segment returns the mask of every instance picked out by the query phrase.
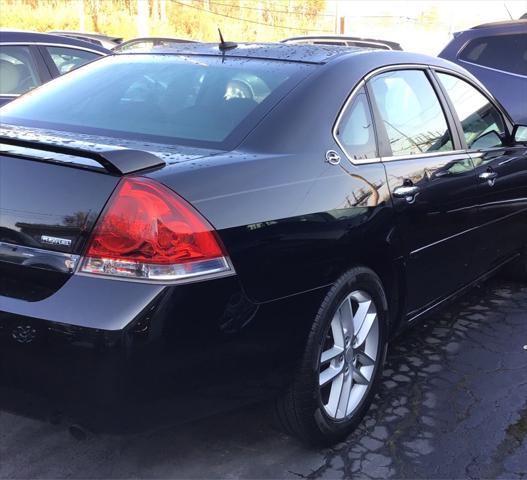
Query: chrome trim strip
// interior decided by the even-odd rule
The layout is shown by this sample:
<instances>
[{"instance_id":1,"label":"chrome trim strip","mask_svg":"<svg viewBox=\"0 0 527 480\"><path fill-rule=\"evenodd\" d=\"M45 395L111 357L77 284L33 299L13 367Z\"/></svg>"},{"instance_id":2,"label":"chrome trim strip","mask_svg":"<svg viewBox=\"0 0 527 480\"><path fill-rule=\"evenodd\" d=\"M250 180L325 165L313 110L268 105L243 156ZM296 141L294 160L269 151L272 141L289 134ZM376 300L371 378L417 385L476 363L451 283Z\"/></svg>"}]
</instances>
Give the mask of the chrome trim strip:
<instances>
[{"instance_id":1,"label":"chrome trim strip","mask_svg":"<svg viewBox=\"0 0 527 480\"><path fill-rule=\"evenodd\" d=\"M383 72L402 70L421 70L425 71L437 67L423 64L398 64L385 66L377 68L371 71L362 78L353 89L345 102L338 115L332 131L332 136L349 161L354 165L358 165L416 158L431 156L453 155L467 153L463 150L456 150L445 152L438 152L420 153L409 155L400 156L380 157L362 160L352 159L338 138L337 133L341 120L349 105L353 100L357 92L361 88L373 77Z\"/></svg>"},{"instance_id":2,"label":"chrome trim strip","mask_svg":"<svg viewBox=\"0 0 527 480\"><path fill-rule=\"evenodd\" d=\"M0 261L33 268L38 268L72 274L79 263L80 256L78 255L48 250L34 247L30 247L13 244L6 242L0 242Z\"/></svg>"},{"instance_id":3,"label":"chrome trim strip","mask_svg":"<svg viewBox=\"0 0 527 480\"><path fill-rule=\"evenodd\" d=\"M1 42L0 47L5 45L20 46L44 46L64 48L74 49L78 50L85 51L97 54L102 57L108 55L104 53L97 50L92 49L80 46L74 45L56 43L44 42L24 42L18 41L20 42Z\"/></svg>"},{"instance_id":4,"label":"chrome trim strip","mask_svg":"<svg viewBox=\"0 0 527 480\"><path fill-rule=\"evenodd\" d=\"M381 162L388 162L402 160L416 159L430 157L456 156L466 157L468 153L464 150L454 150L450 151L444 151L426 152L413 154L393 156L385 157L381 157Z\"/></svg>"},{"instance_id":5,"label":"chrome trim strip","mask_svg":"<svg viewBox=\"0 0 527 480\"><path fill-rule=\"evenodd\" d=\"M427 307L419 313L411 317L406 321L410 324L417 320L424 315L446 303L460 295L491 275L520 256L519 253L508 259L502 262L498 265L494 267L490 270L477 278L472 282L462 287L446 297L434 303Z\"/></svg>"},{"instance_id":6,"label":"chrome trim strip","mask_svg":"<svg viewBox=\"0 0 527 480\"><path fill-rule=\"evenodd\" d=\"M410 63L406 64L396 64L379 67L371 71L363 77L363 81L367 82L370 78L386 71L409 70L407 69L416 70L427 70L431 67L426 64L415 64Z\"/></svg>"},{"instance_id":7,"label":"chrome trim strip","mask_svg":"<svg viewBox=\"0 0 527 480\"><path fill-rule=\"evenodd\" d=\"M157 280L137 278L123 277L118 276L83 272L81 269L82 263L79 261L74 275L110 280L138 283L143 283L155 285L165 286L193 283L227 277L236 275L236 272L229 257L221 257L225 264L226 269L222 271L210 273L198 273L174 280Z\"/></svg>"},{"instance_id":8,"label":"chrome trim strip","mask_svg":"<svg viewBox=\"0 0 527 480\"><path fill-rule=\"evenodd\" d=\"M492 71L502 73L508 75L525 79L527 78L527 75L525 75L514 73L499 69L482 65L472 62L471 62L461 59L458 56L458 60L460 63L464 63L470 65L471 65Z\"/></svg>"},{"instance_id":9,"label":"chrome trim strip","mask_svg":"<svg viewBox=\"0 0 527 480\"><path fill-rule=\"evenodd\" d=\"M506 120L511 124L508 126L514 125L514 122L509 117L508 113L501 108L501 106L497 104L495 99L491 92L479 81L475 82L473 79L468 77L461 72L441 66L442 67L434 66L433 65L429 67L436 72L441 72L449 74L457 77L465 81L485 96L490 103L495 107L505 120ZM508 132L509 134L512 132Z\"/></svg>"},{"instance_id":10,"label":"chrome trim strip","mask_svg":"<svg viewBox=\"0 0 527 480\"><path fill-rule=\"evenodd\" d=\"M333 127L332 132L333 137L336 142L349 161L354 165L358 165L372 163L379 163L381 158L377 157L368 159L352 159L342 143L340 141L337 134L342 118L351 102L353 101L358 90L359 90L365 85L366 81L363 79L354 87L346 100L344 104L341 108Z\"/></svg>"},{"instance_id":11,"label":"chrome trim strip","mask_svg":"<svg viewBox=\"0 0 527 480\"><path fill-rule=\"evenodd\" d=\"M520 210L499 218L463 231L419 248L411 252L410 251L410 256L414 255L431 247L436 246L450 240L466 234L479 229L484 228L512 217L527 212L527 207ZM507 203L513 203L519 200L520 201L527 200L527 199L522 198L516 199L505 202L493 202L486 204L481 205L477 205L469 208L480 208L489 205Z\"/></svg>"}]
</instances>

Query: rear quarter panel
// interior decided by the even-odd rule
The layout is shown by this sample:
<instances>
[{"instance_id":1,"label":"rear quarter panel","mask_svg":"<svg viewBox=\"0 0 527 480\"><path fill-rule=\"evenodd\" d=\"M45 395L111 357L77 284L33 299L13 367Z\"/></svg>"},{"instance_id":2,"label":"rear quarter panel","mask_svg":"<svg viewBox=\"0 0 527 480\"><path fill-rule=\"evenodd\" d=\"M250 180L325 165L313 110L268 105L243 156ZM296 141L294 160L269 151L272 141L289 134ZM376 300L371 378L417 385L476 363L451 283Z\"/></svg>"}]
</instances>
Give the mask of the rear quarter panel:
<instances>
[{"instance_id":1,"label":"rear quarter panel","mask_svg":"<svg viewBox=\"0 0 527 480\"><path fill-rule=\"evenodd\" d=\"M269 114L235 151L209 159L175 165L152 174L192 203L217 229L245 289L249 297L255 302L265 302L329 285L351 267L360 264L376 269L392 269L392 260L398 256L398 241L393 231L393 216L384 167L381 163L355 166L345 157L332 136L334 122L349 93L368 68L368 61L362 69L354 69L351 62L339 62L331 68L323 68L298 87ZM336 150L342 157L340 165L331 165L324 160L328 149Z\"/></svg>"}]
</instances>

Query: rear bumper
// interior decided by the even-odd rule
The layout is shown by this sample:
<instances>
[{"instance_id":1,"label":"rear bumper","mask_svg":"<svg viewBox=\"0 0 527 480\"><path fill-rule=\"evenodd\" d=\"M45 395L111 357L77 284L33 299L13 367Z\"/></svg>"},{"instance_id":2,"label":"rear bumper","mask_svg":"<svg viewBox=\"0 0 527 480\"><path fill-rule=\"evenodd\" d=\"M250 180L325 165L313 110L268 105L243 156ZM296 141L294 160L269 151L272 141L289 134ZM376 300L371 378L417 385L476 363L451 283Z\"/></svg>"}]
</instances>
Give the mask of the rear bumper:
<instances>
[{"instance_id":1,"label":"rear bumper","mask_svg":"<svg viewBox=\"0 0 527 480\"><path fill-rule=\"evenodd\" d=\"M0 388L9 387L39 395L97 430L118 428L141 429L161 423L185 421L273 395L288 383L310 324L324 292L317 291L265 304L254 304L245 295L236 276L198 283L168 287L84 277L73 276L62 288L46 299L36 302L0 297ZM14 408L7 395L0 394L0 408Z\"/></svg>"}]
</instances>

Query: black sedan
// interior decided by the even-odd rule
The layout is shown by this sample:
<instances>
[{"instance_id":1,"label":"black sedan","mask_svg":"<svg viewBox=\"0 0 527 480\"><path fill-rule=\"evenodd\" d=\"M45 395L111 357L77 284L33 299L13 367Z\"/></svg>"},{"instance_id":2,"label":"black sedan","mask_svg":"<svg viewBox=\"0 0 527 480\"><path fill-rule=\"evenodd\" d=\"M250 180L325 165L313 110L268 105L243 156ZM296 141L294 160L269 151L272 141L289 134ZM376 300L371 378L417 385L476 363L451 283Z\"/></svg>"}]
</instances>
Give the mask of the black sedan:
<instances>
[{"instance_id":1,"label":"black sedan","mask_svg":"<svg viewBox=\"0 0 527 480\"><path fill-rule=\"evenodd\" d=\"M97 412L133 410L142 418L157 410L157 404L169 398L174 417L185 419L260 398L276 398L278 417L287 430L309 442L332 443L344 437L358 424L372 401L391 337L502 268L527 281L527 128L515 125L487 91L462 68L445 60L403 52L284 44L190 44L110 56L60 78L2 108L0 138L0 324L2 377L24 388L39 386L49 392L76 393L72 402L104 405Z\"/></svg>"},{"instance_id":2,"label":"black sedan","mask_svg":"<svg viewBox=\"0 0 527 480\"><path fill-rule=\"evenodd\" d=\"M0 106L12 100L22 94L52 79L84 64L99 58L111 52L101 46L76 39L55 35L31 32L19 31L0 30Z\"/></svg>"}]
</instances>

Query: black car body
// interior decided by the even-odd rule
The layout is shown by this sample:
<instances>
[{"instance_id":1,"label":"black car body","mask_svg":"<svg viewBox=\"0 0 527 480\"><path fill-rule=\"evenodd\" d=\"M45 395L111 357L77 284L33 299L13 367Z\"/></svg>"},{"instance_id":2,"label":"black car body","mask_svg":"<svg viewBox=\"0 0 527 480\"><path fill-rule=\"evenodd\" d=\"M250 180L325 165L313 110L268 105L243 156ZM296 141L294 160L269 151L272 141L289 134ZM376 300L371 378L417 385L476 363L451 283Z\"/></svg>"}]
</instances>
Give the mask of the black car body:
<instances>
[{"instance_id":1,"label":"black car body","mask_svg":"<svg viewBox=\"0 0 527 480\"><path fill-rule=\"evenodd\" d=\"M0 106L12 100L22 94L60 75L111 52L98 45L71 38L48 34L18 31L0 30Z\"/></svg>"},{"instance_id":2,"label":"black car body","mask_svg":"<svg viewBox=\"0 0 527 480\"><path fill-rule=\"evenodd\" d=\"M410 53L285 44L240 45L225 51L212 44L187 44L156 52L113 55L65 76L2 108L0 183L0 335L4 378L24 387L40 385L48 392L80 392L73 405L105 400L106 395L121 392L117 412L136 404L139 420L157 412L165 399L175 415L183 419L257 398L280 395L285 388L312 381L313 371L332 358L332 350L321 352L339 294L356 303L352 313L377 323L375 349L352 358L346 345L332 366L356 373L358 381L372 382L379 373L387 339L509 262L524 262L527 233L527 146L514 141L512 121L470 73L447 61ZM325 441L337 438L364 413L366 399L353 412L335 413L335 423L320 412L289 428L305 438L320 437L309 421L327 422ZM477 102L463 102L468 88Z\"/></svg>"},{"instance_id":3,"label":"black car body","mask_svg":"<svg viewBox=\"0 0 527 480\"><path fill-rule=\"evenodd\" d=\"M438 56L459 64L469 71L483 83L505 108L517 123L527 123L527 19L482 24L465 31L455 33L454 37Z\"/></svg>"},{"instance_id":4,"label":"black car body","mask_svg":"<svg viewBox=\"0 0 527 480\"><path fill-rule=\"evenodd\" d=\"M115 47L119 45L124 41L122 37L111 36L98 33L71 31L54 30L47 33L62 36L79 40L97 45L111 51Z\"/></svg>"}]
</instances>

